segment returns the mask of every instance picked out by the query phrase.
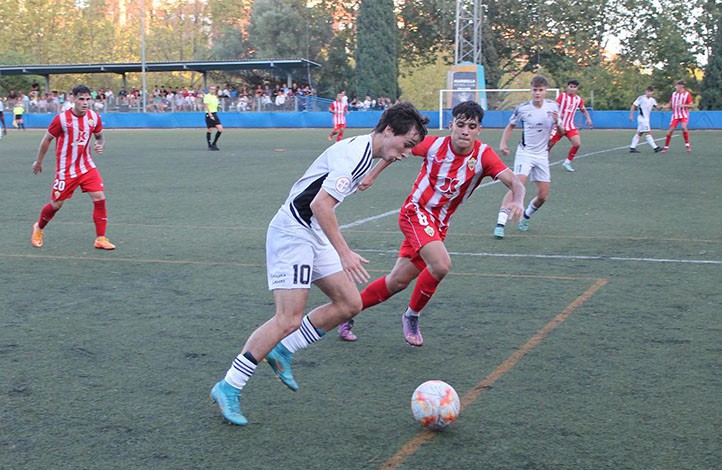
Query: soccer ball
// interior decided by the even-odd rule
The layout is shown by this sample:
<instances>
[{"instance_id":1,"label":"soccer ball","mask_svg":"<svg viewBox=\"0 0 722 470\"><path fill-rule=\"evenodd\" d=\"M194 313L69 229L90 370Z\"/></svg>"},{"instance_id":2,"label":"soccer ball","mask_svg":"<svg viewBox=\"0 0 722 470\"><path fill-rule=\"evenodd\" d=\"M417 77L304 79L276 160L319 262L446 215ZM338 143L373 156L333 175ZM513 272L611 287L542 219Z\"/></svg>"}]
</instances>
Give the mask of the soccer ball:
<instances>
[{"instance_id":1,"label":"soccer ball","mask_svg":"<svg viewBox=\"0 0 722 470\"><path fill-rule=\"evenodd\" d=\"M460 411L460 401L457 393L450 385L440 380L430 380L419 385L413 393L411 401L411 407L414 418L425 428L436 431L442 430L457 419Z\"/></svg>"}]
</instances>

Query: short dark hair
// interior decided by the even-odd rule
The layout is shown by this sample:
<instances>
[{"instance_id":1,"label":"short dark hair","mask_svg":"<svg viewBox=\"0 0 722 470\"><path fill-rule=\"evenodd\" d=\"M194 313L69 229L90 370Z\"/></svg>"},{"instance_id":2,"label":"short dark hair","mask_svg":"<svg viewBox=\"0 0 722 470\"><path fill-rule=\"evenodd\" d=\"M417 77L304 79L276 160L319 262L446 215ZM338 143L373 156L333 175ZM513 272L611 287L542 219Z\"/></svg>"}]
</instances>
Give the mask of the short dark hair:
<instances>
[{"instance_id":1,"label":"short dark hair","mask_svg":"<svg viewBox=\"0 0 722 470\"><path fill-rule=\"evenodd\" d=\"M405 135L414 128L418 131L421 141L428 133L426 126L429 122L429 118L421 114L411 102L400 102L390 107L385 110L374 129L374 132L380 133L384 131L386 127L390 127L394 135Z\"/></svg>"},{"instance_id":2,"label":"short dark hair","mask_svg":"<svg viewBox=\"0 0 722 470\"><path fill-rule=\"evenodd\" d=\"M678 85L686 85L685 81L683 80L679 80L675 83Z\"/></svg>"},{"instance_id":3,"label":"short dark hair","mask_svg":"<svg viewBox=\"0 0 722 470\"><path fill-rule=\"evenodd\" d=\"M567 81L567 86L572 85L579 87L579 82L575 79L574 79Z\"/></svg>"},{"instance_id":4,"label":"short dark hair","mask_svg":"<svg viewBox=\"0 0 722 470\"><path fill-rule=\"evenodd\" d=\"M648 91L654 91L654 87L650 85L651 86L649 86L645 89Z\"/></svg>"},{"instance_id":5,"label":"short dark hair","mask_svg":"<svg viewBox=\"0 0 722 470\"><path fill-rule=\"evenodd\" d=\"M84 85L78 85L72 89L70 93L74 96L77 96L83 94L91 94L91 90L88 86Z\"/></svg>"},{"instance_id":6,"label":"short dark hair","mask_svg":"<svg viewBox=\"0 0 722 470\"><path fill-rule=\"evenodd\" d=\"M477 103L473 101L466 101L458 104L454 107L452 111L452 115L454 119L459 118L474 119L478 119L478 122L481 123L484 115L484 111L482 107Z\"/></svg>"},{"instance_id":7,"label":"short dark hair","mask_svg":"<svg viewBox=\"0 0 722 470\"><path fill-rule=\"evenodd\" d=\"M531 86L532 88L539 87L544 87L548 88L549 87L549 83L548 79L544 76L540 75L536 75L532 78L531 82Z\"/></svg>"}]
</instances>

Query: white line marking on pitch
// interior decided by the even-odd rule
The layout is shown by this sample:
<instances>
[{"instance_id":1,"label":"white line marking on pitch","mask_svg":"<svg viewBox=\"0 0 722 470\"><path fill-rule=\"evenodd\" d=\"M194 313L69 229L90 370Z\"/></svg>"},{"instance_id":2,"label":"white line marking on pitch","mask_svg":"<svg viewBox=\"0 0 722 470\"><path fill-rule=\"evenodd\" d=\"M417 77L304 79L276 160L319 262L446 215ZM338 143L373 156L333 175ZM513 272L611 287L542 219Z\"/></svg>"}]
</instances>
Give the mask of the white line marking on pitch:
<instances>
[{"instance_id":1,"label":"white line marking on pitch","mask_svg":"<svg viewBox=\"0 0 722 470\"><path fill-rule=\"evenodd\" d=\"M341 230L354 227L379 219L392 215L398 214L399 210L396 209L391 211L386 212L345 224L340 226ZM615 148L586 153L576 156L576 158L581 158L624 149L628 148L628 145ZM483 188L498 183L498 181L493 180L480 184L478 188ZM550 163L550 166L561 164L565 159L563 159Z\"/></svg>"},{"instance_id":2,"label":"white line marking on pitch","mask_svg":"<svg viewBox=\"0 0 722 470\"><path fill-rule=\"evenodd\" d=\"M478 253L458 252L448 252L453 256L519 258L552 259L571 260L587 260L610 261L622 261L662 263L699 264L722 265L722 261L714 260L689 260L677 259L655 258L622 257L601 255L597 256L579 255L551 255L529 254L501 253L492 253L482 252ZM397 254L398 250L357 249L356 249L353 251L362 252Z\"/></svg>"}]
</instances>

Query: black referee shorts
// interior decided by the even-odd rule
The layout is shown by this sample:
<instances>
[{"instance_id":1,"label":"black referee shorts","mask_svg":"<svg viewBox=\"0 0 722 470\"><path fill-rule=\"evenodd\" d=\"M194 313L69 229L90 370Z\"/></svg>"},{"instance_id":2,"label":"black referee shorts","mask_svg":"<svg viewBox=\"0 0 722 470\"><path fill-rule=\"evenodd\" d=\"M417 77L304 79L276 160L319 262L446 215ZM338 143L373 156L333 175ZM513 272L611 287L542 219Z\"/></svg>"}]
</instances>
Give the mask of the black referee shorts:
<instances>
[{"instance_id":1,"label":"black referee shorts","mask_svg":"<svg viewBox=\"0 0 722 470\"><path fill-rule=\"evenodd\" d=\"M209 129L221 124L221 122L216 112L212 113L206 113L205 118L206 123L206 127ZM212 116L215 119L211 119Z\"/></svg>"}]
</instances>

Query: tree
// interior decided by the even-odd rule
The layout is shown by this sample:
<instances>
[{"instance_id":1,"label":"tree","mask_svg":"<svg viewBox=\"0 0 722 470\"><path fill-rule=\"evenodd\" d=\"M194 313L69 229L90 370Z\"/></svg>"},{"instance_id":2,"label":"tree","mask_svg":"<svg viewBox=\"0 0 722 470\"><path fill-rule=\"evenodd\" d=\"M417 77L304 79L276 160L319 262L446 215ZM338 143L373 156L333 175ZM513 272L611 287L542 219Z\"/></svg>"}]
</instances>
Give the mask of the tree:
<instances>
[{"instance_id":1,"label":"tree","mask_svg":"<svg viewBox=\"0 0 722 470\"><path fill-rule=\"evenodd\" d=\"M400 94L398 83L398 34L397 21L392 0L366 0L361 3L357 24L356 42L355 95L378 97L385 96L395 100Z\"/></svg>"},{"instance_id":2,"label":"tree","mask_svg":"<svg viewBox=\"0 0 722 470\"><path fill-rule=\"evenodd\" d=\"M693 28L694 19L689 10L689 5L671 0L636 0L630 3L630 10L625 12L622 19L630 35L622 41L622 57L644 69L652 71L652 83L660 92L657 99L663 101L669 98L673 90L673 83L680 79L686 79L689 85L695 82L694 73L698 68L696 54L704 51L698 39L689 33Z\"/></svg>"},{"instance_id":3,"label":"tree","mask_svg":"<svg viewBox=\"0 0 722 470\"><path fill-rule=\"evenodd\" d=\"M319 96L333 96L341 90L351 90L353 75L353 69L351 65L348 50L349 38L347 34L339 33L333 39L328 50L327 57L319 73L318 83L316 88Z\"/></svg>"},{"instance_id":4,"label":"tree","mask_svg":"<svg viewBox=\"0 0 722 470\"><path fill-rule=\"evenodd\" d=\"M399 30L399 38L401 46L400 60L413 68L436 63L439 58L449 64L453 63L455 34L455 0L401 0L397 2L399 6L399 20L402 26Z\"/></svg>"},{"instance_id":5,"label":"tree","mask_svg":"<svg viewBox=\"0 0 722 470\"><path fill-rule=\"evenodd\" d=\"M720 17L716 33L716 38L710 49L708 63L705 69L705 74L701 86L701 93L700 108L707 110L717 110L722 109L722 17Z\"/></svg>"}]
</instances>

